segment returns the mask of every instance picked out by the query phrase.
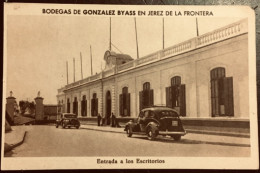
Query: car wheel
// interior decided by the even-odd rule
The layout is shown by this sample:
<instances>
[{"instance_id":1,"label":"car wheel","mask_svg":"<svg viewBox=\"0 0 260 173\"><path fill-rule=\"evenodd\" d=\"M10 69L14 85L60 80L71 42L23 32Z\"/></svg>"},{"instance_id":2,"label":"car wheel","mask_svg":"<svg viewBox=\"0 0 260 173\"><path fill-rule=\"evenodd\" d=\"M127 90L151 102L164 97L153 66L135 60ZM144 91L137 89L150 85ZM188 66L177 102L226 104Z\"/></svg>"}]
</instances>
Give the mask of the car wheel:
<instances>
[{"instance_id":1,"label":"car wheel","mask_svg":"<svg viewBox=\"0 0 260 173\"><path fill-rule=\"evenodd\" d=\"M68 126L69 129L72 127Z\"/></svg>"},{"instance_id":2,"label":"car wheel","mask_svg":"<svg viewBox=\"0 0 260 173\"><path fill-rule=\"evenodd\" d=\"M174 140L178 141L182 138L181 137L180 135L175 135L173 136L172 136Z\"/></svg>"},{"instance_id":3,"label":"car wheel","mask_svg":"<svg viewBox=\"0 0 260 173\"><path fill-rule=\"evenodd\" d=\"M77 129L79 129L79 126L76 126Z\"/></svg>"},{"instance_id":4,"label":"car wheel","mask_svg":"<svg viewBox=\"0 0 260 173\"><path fill-rule=\"evenodd\" d=\"M147 132L147 136L149 140L154 140L156 136L156 135L150 127Z\"/></svg>"},{"instance_id":5,"label":"car wheel","mask_svg":"<svg viewBox=\"0 0 260 173\"><path fill-rule=\"evenodd\" d=\"M127 125L126 130L127 137L131 137L132 135L132 134L131 130L129 126L128 127Z\"/></svg>"},{"instance_id":6,"label":"car wheel","mask_svg":"<svg viewBox=\"0 0 260 173\"><path fill-rule=\"evenodd\" d=\"M57 128L60 126L57 124L56 127Z\"/></svg>"}]
</instances>

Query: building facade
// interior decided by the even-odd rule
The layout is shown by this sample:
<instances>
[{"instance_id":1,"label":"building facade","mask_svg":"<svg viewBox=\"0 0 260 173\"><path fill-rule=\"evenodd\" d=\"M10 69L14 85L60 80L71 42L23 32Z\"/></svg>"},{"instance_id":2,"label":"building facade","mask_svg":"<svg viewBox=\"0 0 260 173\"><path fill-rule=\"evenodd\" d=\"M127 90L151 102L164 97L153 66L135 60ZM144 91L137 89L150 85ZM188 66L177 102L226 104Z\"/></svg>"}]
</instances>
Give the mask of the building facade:
<instances>
[{"instance_id":1,"label":"building facade","mask_svg":"<svg viewBox=\"0 0 260 173\"><path fill-rule=\"evenodd\" d=\"M237 22L213 31L143 57L134 60L130 56L120 54L110 51L105 52L104 59L106 62L106 67L102 72L84 79L67 85L62 88L58 89L58 104L62 105L62 112L72 112L83 118L96 117L99 113L109 119L112 112L118 117L125 118L132 118L137 117L139 112L142 108L154 105L164 105L176 109L182 117L191 118L213 118L217 117L239 119L249 119L249 94L248 53L248 29L247 18Z\"/></svg>"}]
</instances>

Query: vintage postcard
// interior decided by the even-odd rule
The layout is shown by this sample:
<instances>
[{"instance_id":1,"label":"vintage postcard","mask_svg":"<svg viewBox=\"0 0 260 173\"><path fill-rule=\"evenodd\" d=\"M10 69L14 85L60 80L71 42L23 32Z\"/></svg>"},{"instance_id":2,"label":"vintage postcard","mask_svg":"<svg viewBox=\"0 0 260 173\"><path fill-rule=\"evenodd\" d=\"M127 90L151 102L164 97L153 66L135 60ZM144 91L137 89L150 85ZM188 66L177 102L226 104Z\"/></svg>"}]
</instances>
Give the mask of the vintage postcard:
<instances>
[{"instance_id":1,"label":"vintage postcard","mask_svg":"<svg viewBox=\"0 0 260 173\"><path fill-rule=\"evenodd\" d=\"M4 64L3 93L1 170L81 169L259 169L256 97L256 72L255 19L254 11L249 7L241 6L151 6L40 4L4 3Z\"/></svg>"}]
</instances>

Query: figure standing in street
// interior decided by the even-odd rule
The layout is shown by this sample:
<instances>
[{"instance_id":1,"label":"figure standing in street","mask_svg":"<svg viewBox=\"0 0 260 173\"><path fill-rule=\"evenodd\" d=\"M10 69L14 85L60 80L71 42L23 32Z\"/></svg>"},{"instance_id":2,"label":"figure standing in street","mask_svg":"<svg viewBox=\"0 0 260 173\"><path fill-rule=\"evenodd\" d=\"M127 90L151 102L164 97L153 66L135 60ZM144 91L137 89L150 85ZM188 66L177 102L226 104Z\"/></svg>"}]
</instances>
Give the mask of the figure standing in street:
<instances>
[{"instance_id":1,"label":"figure standing in street","mask_svg":"<svg viewBox=\"0 0 260 173\"><path fill-rule=\"evenodd\" d=\"M110 125L110 119L111 115L109 114L107 114L107 125Z\"/></svg>"},{"instance_id":2,"label":"figure standing in street","mask_svg":"<svg viewBox=\"0 0 260 173\"><path fill-rule=\"evenodd\" d=\"M112 113L111 119L112 123L111 121L111 127L115 127L115 120L116 118L114 114Z\"/></svg>"},{"instance_id":3,"label":"figure standing in street","mask_svg":"<svg viewBox=\"0 0 260 173\"><path fill-rule=\"evenodd\" d=\"M97 119L98 121L98 126L100 126L100 123L102 118L99 112Z\"/></svg>"},{"instance_id":4,"label":"figure standing in street","mask_svg":"<svg viewBox=\"0 0 260 173\"><path fill-rule=\"evenodd\" d=\"M101 126L105 126L105 117L106 116L102 115L101 120Z\"/></svg>"},{"instance_id":5,"label":"figure standing in street","mask_svg":"<svg viewBox=\"0 0 260 173\"><path fill-rule=\"evenodd\" d=\"M112 112L112 127L121 127L118 122L117 118Z\"/></svg>"}]
</instances>

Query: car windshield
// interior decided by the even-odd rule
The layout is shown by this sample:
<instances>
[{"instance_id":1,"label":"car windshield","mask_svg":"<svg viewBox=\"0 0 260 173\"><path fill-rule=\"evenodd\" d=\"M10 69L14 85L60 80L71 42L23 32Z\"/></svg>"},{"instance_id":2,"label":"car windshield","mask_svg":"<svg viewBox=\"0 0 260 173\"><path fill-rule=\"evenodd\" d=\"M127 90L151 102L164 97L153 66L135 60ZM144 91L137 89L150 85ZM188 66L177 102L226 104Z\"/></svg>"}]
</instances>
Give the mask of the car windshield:
<instances>
[{"instance_id":1,"label":"car windshield","mask_svg":"<svg viewBox=\"0 0 260 173\"><path fill-rule=\"evenodd\" d=\"M160 111L157 113L158 117L158 118L169 117L178 117L178 114L176 112L167 110L165 111Z\"/></svg>"},{"instance_id":2,"label":"car windshield","mask_svg":"<svg viewBox=\"0 0 260 173\"><path fill-rule=\"evenodd\" d=\"M65 113L64 118L76 118L76 115L74 114L66 114Z\"/></svg>"}]
</instances>

